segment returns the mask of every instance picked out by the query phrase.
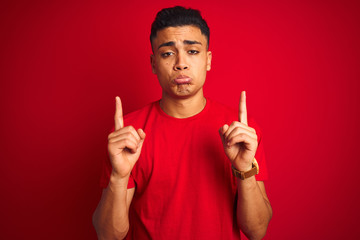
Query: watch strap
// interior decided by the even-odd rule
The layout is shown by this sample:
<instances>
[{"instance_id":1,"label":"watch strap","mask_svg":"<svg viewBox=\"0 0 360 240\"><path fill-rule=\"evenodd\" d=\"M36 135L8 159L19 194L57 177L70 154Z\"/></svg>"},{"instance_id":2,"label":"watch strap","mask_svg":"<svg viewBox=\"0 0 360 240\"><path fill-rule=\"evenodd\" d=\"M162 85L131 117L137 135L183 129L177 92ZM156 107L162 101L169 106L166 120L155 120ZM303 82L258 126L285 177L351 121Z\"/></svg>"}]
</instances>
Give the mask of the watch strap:
<instances>
[{"instance_id":1,"label":"watch strap","mask_svg":"<svg viewBox=\"0 0 360 240\"><path fill-rule=\"evenodd\" d=\"M237 178L241 178L239 179L244 180L253 176L259 173L259 167L257 162L255 158L252 164L252 168L248 171L241 171L237 170L233 165L232 167L232 171L235 177L236 176Z\"/></svg>"}]
</instances>

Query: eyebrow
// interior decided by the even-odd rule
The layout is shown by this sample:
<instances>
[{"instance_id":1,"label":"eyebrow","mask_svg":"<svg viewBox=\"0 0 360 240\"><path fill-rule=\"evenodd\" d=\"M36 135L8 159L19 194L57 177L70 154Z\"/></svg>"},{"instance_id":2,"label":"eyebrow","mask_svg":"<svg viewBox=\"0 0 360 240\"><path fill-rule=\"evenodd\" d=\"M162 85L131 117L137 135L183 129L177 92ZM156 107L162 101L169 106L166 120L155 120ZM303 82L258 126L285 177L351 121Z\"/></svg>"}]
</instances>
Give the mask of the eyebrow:
<instances>
[{"instance_id":1,"label":"eyebrow","mask_svg":"<svg viewBox=\"0 0 360 240\"><path fill-rule=\"evenodd\" d=\"M182 42L186 45L192 45L197 44L202 45L201 42L196 41L192 40L185 40ZM175 44L176 43L172 41L168 41L170 42L163 43L157 48L160 49L161 47L170 46L174 46Z\"/></svg>"}]
</instances>

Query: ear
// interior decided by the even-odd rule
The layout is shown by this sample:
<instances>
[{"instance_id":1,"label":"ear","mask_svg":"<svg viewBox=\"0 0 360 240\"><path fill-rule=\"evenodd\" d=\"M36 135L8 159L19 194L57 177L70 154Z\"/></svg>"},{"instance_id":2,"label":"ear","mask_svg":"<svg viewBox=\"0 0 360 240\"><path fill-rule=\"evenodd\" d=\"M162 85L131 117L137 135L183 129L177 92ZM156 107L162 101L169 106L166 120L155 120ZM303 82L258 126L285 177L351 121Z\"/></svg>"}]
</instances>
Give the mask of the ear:
<instances>
[{"instance_id":1,"label":"ear","mask_svg":"<svg viewBox=\"0 0 360 240\"><path fill-rule=\"evenodd\" d=\"M152 73L155 74L156 74L156 72L155 68L156 70L155 65L155 57L152 53L150 56L150 61L152 69Z\"/></svg>"},{"instance_id":2,"label":"ear","mask_svg":"<svg viewBox=\"0 0 360 240\"><path fill-rule=\"evenodd\" d=\"M210 71L211 69L212 54L212 52L211 51L207 51L207 71Z\"/></svg>"}]
</instances>

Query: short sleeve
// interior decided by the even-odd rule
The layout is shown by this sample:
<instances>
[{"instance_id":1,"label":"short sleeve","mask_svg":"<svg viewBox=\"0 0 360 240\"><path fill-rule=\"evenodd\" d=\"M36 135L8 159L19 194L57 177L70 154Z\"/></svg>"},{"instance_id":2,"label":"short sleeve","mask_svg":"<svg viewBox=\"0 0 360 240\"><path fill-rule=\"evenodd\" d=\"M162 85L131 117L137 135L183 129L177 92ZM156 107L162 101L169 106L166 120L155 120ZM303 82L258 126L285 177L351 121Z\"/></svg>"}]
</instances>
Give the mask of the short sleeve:
<instances>
[{"instance_id":1,"label":"short sleeve","mask_svg":"<svg viewBox=\"0 0 360 240\"><path fill-rule=\"evenodd\" d=\"M102 161L102 170L100 180L100 186L101 188L105 188L107 187L109 182L110 176L112 169L110 162L111 161L107 158L104 158L106 159Z\"/></svg>"},{"instance_id":2,"label":"short sleeve","mask_svg":"<svg viewBox=\"0 0 360 240\"><path fill-rule=\"evenodd\" d=\"M267 168L266 163L264 148L263 136L260 128L253 119L249 119L249 126L255 129L258 139L258 147L256 152L255 157L259 165L259 174L256 175L256 179L257 181L261 181L268 180L268 172Z\"/></svg>"}]
</instances>

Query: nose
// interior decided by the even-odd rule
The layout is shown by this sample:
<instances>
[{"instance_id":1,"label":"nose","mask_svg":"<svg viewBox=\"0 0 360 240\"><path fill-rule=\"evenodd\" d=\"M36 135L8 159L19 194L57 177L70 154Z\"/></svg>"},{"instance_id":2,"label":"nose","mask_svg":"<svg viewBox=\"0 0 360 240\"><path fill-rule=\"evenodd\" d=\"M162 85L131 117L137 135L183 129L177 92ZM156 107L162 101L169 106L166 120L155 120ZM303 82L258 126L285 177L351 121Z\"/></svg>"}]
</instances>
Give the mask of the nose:
<instances>
[{"instance_id":1,"label":"nose","mask_svg":"<svg viewBox=\"0 0 360 240\"><path fill-rule=\"evenodd\" d=\"M189 67L185 60L185 56L184 56L181 53L177 54L177 56L176 61L174 65L174 69L175 71L184 70L188 69Z\"/></svg>"}]
</instances>

